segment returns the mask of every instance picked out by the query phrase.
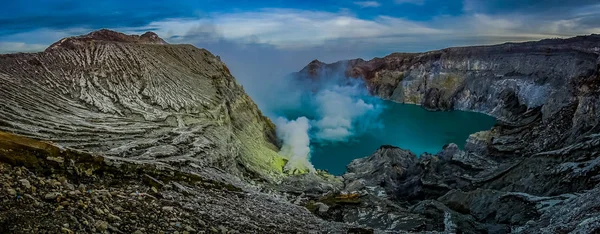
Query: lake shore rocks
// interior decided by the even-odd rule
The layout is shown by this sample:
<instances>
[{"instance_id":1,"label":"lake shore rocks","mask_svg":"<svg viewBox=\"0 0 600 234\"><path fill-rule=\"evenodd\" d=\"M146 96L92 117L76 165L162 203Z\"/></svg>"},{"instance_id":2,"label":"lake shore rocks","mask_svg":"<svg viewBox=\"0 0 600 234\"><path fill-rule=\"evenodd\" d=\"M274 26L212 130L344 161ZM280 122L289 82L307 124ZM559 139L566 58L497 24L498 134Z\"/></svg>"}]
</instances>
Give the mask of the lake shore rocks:
<instances>
[{"instance_id":1,"label":"lake shore rocks","mask_svg":"<svg viewBox=\"0 0 600 234\"><path fill-rule=\"evenodd\" d=\"M399 53L367 61L359 59L330 64L308 65L303 72L318 74L324 70L335 70L344 64L346 75L364 79L372 94L398 102L420 104L431 110L448 110L452 109L476 111L497 117L499 121L491 130L472 134L462 150L454 144L445 145L442 151L434 155L424 154L417 157L408 151L384 145L369 157L355 160L350 164L344 178L343 194L356 194L356 204L337 203L329 208L328 215L318 214L322 217L350 222L391 231L430 231L476 233L594 233L600 231L600 224L595 217L600 204L597 200L600 174L600 111L600 35L592 35L565 39L544 40L539 42L513 43L491 46L452 48L424 53L404 54ZM400 224L400 220L410 220L410 225Z\"/></svg>"}]
</instances>

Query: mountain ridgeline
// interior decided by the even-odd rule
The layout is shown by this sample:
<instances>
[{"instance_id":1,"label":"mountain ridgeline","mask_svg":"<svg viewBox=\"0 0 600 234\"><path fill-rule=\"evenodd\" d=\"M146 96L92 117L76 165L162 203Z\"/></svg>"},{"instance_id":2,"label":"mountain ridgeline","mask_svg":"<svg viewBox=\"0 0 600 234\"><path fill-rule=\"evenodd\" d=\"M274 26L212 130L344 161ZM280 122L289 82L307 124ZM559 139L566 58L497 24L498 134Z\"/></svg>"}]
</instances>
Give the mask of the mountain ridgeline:
<instances>
[{"instance_id":1,"label":"mountain ridgeline","mask_svg":"<svg viewBox=\"0 0 600 234\"><path fill-rule=\"evenodd\" d=\"M329 230L344 231L349 225L328 222L316 217L304 208L260 191L262 184L273 184L286 177L282 170L287 160L278 154L279 148L274 124L264 116L230 73L226 65L208 51L189 45L170 45L151 32L138 36L102 29L85 35L62 39L40 53L0 55L0 179L0 233L38 233L45 231L52 233L137 233L172 232L195 233L201 231L270 233Z\"/></svg>"},{"instance_id":2,"label":"mountain ridgeline","mask_svg":"<svg viewBox=\"0 0 600 234\"><path fill-rule=\"evenodd\" d=\"M373 226L384 226L389 230L419 231L432 229L473 233L559 233L563 232L592 233L600 231L597 215L600 171L599 161L600 137L600 34L563 39L549 39L535 42L509 43L499 45L451 48L423 53L395 53L368 61L357 59L328 64L315 60L298 73L302 77L312 77L342 70L346 76L363 79L372 95L397 102L416 104L433 111L460 110L480 112L496 117L499 121L491 130L472 134L466 143L464 152L452 143L435 155L425 154L418 158L412 153L393 147L383 147L370 157L353 161L344 177L345 191L363 191L364 206L357 208L344 207L324 215L344 214L342 220ZM410 203L392 208L380 199ZM429 217L410 216L416 213ZM394 217L407 217L401 221ZM433 218L432 222L421 222Z\"/></svg>"},{"instance_id":3,"label":"mountain ridgeline","mask_svg":"<svg viewBox=\"0 0 600 234\"><path fill-rule=\"evenodd\" d=\"M110 156L140 161L149 161L180 165L185 168L193 165L218 168L234 175L257 175L266 179L279 176L284 161L277 153L274 125L262 115L254 103L230 74L225 64L209 52L189 45L169 45L152 32L139 36L132 36L106 30L100 30L83 36L66 38L50 46L44 53L0 55L0 113L0 130L57 143L62 146Z\"/></svg>"},{"instance_id":4,"label":"mountain ridgeline","mask_svg":"<svg viewBox=\"0 0 600 234\"><path fill-rule=\"evenodd\" d=\"M348 77L364 78L371 93L382 98L402 103L418 104L429 110L463 110L484 113L495 117L508 124L517 125L523 121L529 121L531 125L538 125L546 131L553 131L559 133L546 139L550 134L545 136L526 134L533 140L543 140L537 144L515 144L520 150L535 151L559 148L582 137L597 125L598 111L597 97L600 45L600 34L563 39L548 39L537 42L515 43L508 43L500 45L451 48L423 53L394 53L383 58L375 58L369 61L357 59L328 64L315 60L303 69L299 74L315 74L343 69ZM573 123L558 123L559 119L571 119ZM498 141L497 151L512 151L508 148L504 150Z\"/></svg>"},{"instance_id":5,"label":"mountain ridgeline","mask_svg":"<svg viewBox=\"0 0 600 234\"><path fill-rule=\"evenodd\" d=\"M472 134L462 150L455 144L446 145L440 153L419 155L390 145L382 146L369 157L353 160L342 177L336 177L323 172L288 175L283 170L287 159L280 156L274 124L263 115L217 56L191 45L170 45L151 31L139 36L101 30L86 35L62 39L41 53L0 55L0 233L74 233L192 233L201 232L242 233L507 233L594 233L600 231L600 124L600 35L488 46L454 48L414 54L397 53L367 61L358 59L326 64L315 60L298 73L304 78L341 70L349 77L363 79L371 94L397 102L418 104L430 110L464 110L481 112L500 119L492 129Z\"/></svg>"}]
</instances>

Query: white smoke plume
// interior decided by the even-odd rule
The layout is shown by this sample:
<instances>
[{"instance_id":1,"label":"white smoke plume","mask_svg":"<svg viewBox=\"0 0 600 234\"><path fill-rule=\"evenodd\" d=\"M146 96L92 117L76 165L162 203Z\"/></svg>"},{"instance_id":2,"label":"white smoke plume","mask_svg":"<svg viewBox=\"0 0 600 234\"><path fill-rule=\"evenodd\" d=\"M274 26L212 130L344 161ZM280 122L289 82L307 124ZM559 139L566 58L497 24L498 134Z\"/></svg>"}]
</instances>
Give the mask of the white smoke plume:
<instances>
[{"instance_id":1,"label":"white smoke plume","mask_svg":"<svg viewBox=\"0 0 600 234\"><path fill-rule=\"evenodd\" d=\"M309 120L305 117L300 117L295 120L288 120L282 117L276 119L275 123L277 127L277 137L282 140L283 144L280 153L283 156L288 159L288 161L284 169L285 171L302 170L308 170L313 173L315 169L310 162L310 146L309 131L310 127Z\"/></svg>"},{"instance_id":2,"label":"white smoke plume","mask_svg":"<svg viewBox=\"0 0 600 234\"><path fill-rule=\"evenodd\" d=\"M334 142L347 141L353 136L374 127L379 127L377 120L378 115L381 113L382 107L379 103L379 101L369 97L363 84L354 80L355 82L342 85L335 85L317 93L315 99L317 106L317 118L313 123L317 131L314 135L316 139L322 142Z\"/></svg>"},{"instance_id":3,"label":"white smoke plume","mask_svg":"<svg viewBox=\"0 0 600 234\"><path fill-rule=\"evenodd\" d=\"M269 102L267 114L272 117L276 116L277 135L283 144L280 154L289 160L285 167L286 171L303 170L316 171L310 161L311 143L317 142L321 144L325 144L350 141L353 137L375 128L381 127L378 118L384 107L380 99L370 96L362 80L344 77L342 72L330 72L322 72L320 76L312 79L300 76L284 78L286 80L285 84L278 87L276 94Z\"/></svg>"},{"instance_id":4,"label":"white smoke plume","mask_svg":"<svg viewBox=\"0 0 600 234\"><path fill-rule=\"evenodd\" d=\"M299 70L315 58L327 61L337 61L348 58L357 58L363 55L373 56L384 55L388 49L376 52L372 50L358 50L353 44L335 43L336 47L317 47L305 50L283 50L267 43L253 40L247 43L224 39L218 29L212 25L199 25L182 37L170 39L174 41L191 41L200 47L204 47L221 57L244 88L265 115L274 120L279 137L283 144L283 148L280 153L290 160L286 167L288 170L292 168L314 168L310 163L310 143L326 144L352 140L353 137L377 126L377 117L383 106L378 99L370 97L361 80L344 77L345 66L338 66L335 71L323 71L316 77L306 77L307 74L295 74L301 77L286 75ZM308 143L305 138L287 137L292 133L304 132L303 136L308 136ZM299 117L305 117L308 126L299 123L306 123Z\"/></svg>"}]
</instances>

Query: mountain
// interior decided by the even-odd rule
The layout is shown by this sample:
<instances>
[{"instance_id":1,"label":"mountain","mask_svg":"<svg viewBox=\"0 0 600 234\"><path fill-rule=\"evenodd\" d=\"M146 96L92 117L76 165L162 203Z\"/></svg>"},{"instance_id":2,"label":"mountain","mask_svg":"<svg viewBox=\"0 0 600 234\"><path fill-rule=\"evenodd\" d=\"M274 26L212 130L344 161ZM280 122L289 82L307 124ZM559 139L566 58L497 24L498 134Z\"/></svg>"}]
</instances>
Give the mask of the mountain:
<instances>
[{"instance_id":1,"label":"mountain","mask_svg":"<svg viewBox=\"0 0 600 234\"><path fill-rule=\"evenodd\" d=\"M443 151L433 155L424 154L417 159L414 154L394 147L383 147L370 157L353 161L344 177L344 191L364 194L358 202L363 206L341 206L321 216L329 219L334 214L343 221L391 230L408 231L445 230L449 232L482 233L595 233L600 231L600 223L597 218L600 170L600 34L563 39L550 39L534 42L452 48L422 53L395 53L368 61L356 59L327 64L314 60L296 75L302 78L317 78L317 74L342 72L348 77L363 79L371 94L396 102L416 104L433 111L456 110L476 111L496 117L500 121L490 130L473 134L466 143L464 152L453 144L446 146Z\"/></svg>"},{"instance_id":2,"label":"mountain","mask_svg":"<svg viewBox=\"0 0 600 234\"><path fill-rule=\"evenodd\" d=\"M110 232L115 233L194 232L201 231L269 233L349 229L349 225L324 221L314 216L305 209L261 190L261 183L272 184L286 177L282 170L286 160L280 156L273 123L265 117L230 73L226 65L208 51L189 45L169 45L150 31L140 36L124 34L108 30L100 30L86 35L62 39L41 53L0 55L0 182L0 233L74 233Z\"/></svg>"},{"instance_id":3,"label":"mountain","mask_svg":"<svg viewBox=\"0 0 600 234\"><path fill-rule=\"evenodd\" d=\"M279 156L273 123L263 116L258 108L232 76L225 64L209 52L189 45L168 45L153 33L133 36L106 30L100 30L87 35L62 39L41 53L0 55L0 116L0 130L34 138L54 142L62 146L110 156L140 161L160 162L185 167L192 165L218 168L234 175L256 176L268 179L280 176L284 159Z\"/></svg>"}]
</instances>

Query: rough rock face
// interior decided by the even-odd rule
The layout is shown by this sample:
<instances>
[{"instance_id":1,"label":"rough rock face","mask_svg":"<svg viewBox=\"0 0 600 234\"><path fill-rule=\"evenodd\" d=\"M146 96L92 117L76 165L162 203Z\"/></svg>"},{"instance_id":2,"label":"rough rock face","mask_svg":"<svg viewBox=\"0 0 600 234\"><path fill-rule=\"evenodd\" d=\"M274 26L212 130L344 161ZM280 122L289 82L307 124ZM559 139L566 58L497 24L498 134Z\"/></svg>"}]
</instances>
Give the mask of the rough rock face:
<instances>
[{"instance_id":1,"label":"rough rock face","mask_svg":"<svg viewBox=\"0 0 600 234\"><path fill-rule=\"evenodd\" d=\"M67 38L55 43L42 53L0 55L0 130L57 143L62 146L137 161L160 162L186 167L190 170L212 167L234 175L256 177L270 180L279 177L285 160L278 155L273 123L264 116L231 75L224 63L206 50L187 45L168 45L153 33L149 32L139 36L131 36L107 30L100 30L83 36Z\"/></svg>"},{"instance_id":2,"label":"rough rock face","mask_svg":"<svg viewBox=\"0 0 600 234\"><path fill-rule=\"evenodd\" d=\"M368 88L374 95L397 102L419 104L428 109L435 110L449 110L454 109L480 112L496 117L501 121L500 125L486 135L491 144L489 153L499 156L504 156L516 152L530 154L560 148L577 141L587 134L592 133L600 118L598 95L600 59L600 34L563 39L549 39L536 42L510 43L500 45L452 48L422 53L395 53L388 56L367 61L358 59L328 64L314 61L299 73L308 75L322 72L338 70L345 65L345 74L350 77L359 77L366 80Z\"/></svg>"},{"instance_id":3,"label":"rough rock face","mask_svg":"<svg viewBox=\"0 0 600 234\"><path fill-rule=\"evenodd\" d=\"M600 224L596 218L600 205L597 166L585 161L582 165L571 161L579 160L565 158L565 163L552 164L544 161L543 165L537 165L539 156L512 165L502 164L458 149L456 145L452 144L436 155L422 155L418 158L408 151L384 145L369 157L355 160L349 165L347 173L343 176L345 185L339 193L315 198L305 203L315 214L325 219L397 232L422 232L429 231L473 233L560 233L573 231L577 233L594 233L600 231ZM595 152L599 149L596 143L586 142L591 148L579 145L580 149ZM327 206L327 210L318 210L320 202ZM548 172L540 172L540 168L548 169ZM578 165L578 169L566 168Z\"/></svg>"},{"instance_id":4,"label":"rough rock face","mask_svg":"<svg viewBox=\"0 0 600 234\"><path fill-rule=\"evenodd\" d=\"M0 55L0 181L0 233L6 233L156 233L314 233L319 232L352 233L365 231L355 226L322 220L310 213L306 208L293 204L287 199L289 193L297 197L296 190L316 197L341 188L343 182L327 174L311 174L288 177L281 172L286 160L279 155L273 124L263 115L219 59L205 50L188 45L168 45L153 33L136 36L101 29L87 35L63 39L41 53Z\"/></svg>"},{"instance_id":5,"label":"rough rock face","mask_svg":"<svg viewBox=\"0 0 600 234\"><path fill-rule=\"evenodd\" d=\"M56 49L65 48L69 48L74 49L78 47L85 47L89 42L98 41L108 41L124 43L145 44L161 44L166 45L167 43L161 38L156 34L152 32L147 32L141 35L126 35L122 33L117 32L105 29L92 32L86 35L65 38L53 44L46 49L46 51L50 51Z\"/></svg>"},{"instance_id":6,"label":"rough rock face","mask_svg":"<svg viewBox=\"0 0 600 234\"><path fill-rule=\"evenodd\" d=\"M314 216L304 208L292 205L285 200L246 188L209 179L196 173L186 172L162 163L151 164L89 154L85 152L63 148L48 143L0 132L0 233L7 233L203 233L269 233L328 232L339 233L349 229L349 225L324 221Z\"/></svg>"},{"instance_id":7,"label":"rough rock face","mask_svg":"<svg viewBox=\"0 0 600 234\"><path fill-rule=\"evenodd\" d=\"M542 114L545 118L549 117L561 108L573 102L573 90L581 86L580 81L597 73L600 50L600 34L566 39L550 39L537 42L517 43L509 43L501 45L451 48L423 53L394 53L383 58L378 58L368 61L357 59L328 64L315 60L301 71L309 74L316 74L322 70L337 70L345 65L346 76L364 78L368 83L368 87L375 95L398 102L420 104L429 109L436 110L454 109L475 111L489 114L504 120L511 120L513 116L521 111L543 106Z\"/></svg>"},{"instance_id":8,"label":"rough rock face","mask_svg":"<svg viewBox=\"0 0 600 234\"><path fill-rule=\"evenodd\" d=\"M337 204L326 213L315 213L322 217L396 231L437 231L475 233L600 233L600 223L595 216L600 205L597 200L600 169L600 34L566 39L543 40L538 42L514 43L492 46L453 48L417 54L405 54L397 53L367 61L358 59L329 64L314 61L301 72L306 75L338 70L344 63L346 76L364 78L372 94L398 102L419 104L430 110L448 110L455 109L482 112L499 118L497 125L488 131L474 133L467 141L463 151L452 143L435 155L424 154L418 158L410 152L392 147L382 147L369 157L352 161L344 177L343 194L355 194L353 205ZM328 201L326 197L314 200Z\"/></svg>"},{"instance_id":9,"label":"rough rock face","mask_svg":"<svg viewBox=\"0 0 600 234\"><path fill-rule=\"evenodd\" d=\"M419 181L409 175L420 174L421 170L416 163L417 157L409 151L402 150L396 147L390 146L383 146L370 157L354 160L348 167L347 173L343 176L345 184L345 189L349 191L358 191L362 189L381 187L385 190L377 192L381 194L390 194L399 199L409 199L418 195L418 185Z\"/></svg>"},{"instance_id":10,"label":"rough rock face","mask_svg":"<svg viewBox=\"0 0 600 234\"><path fill-rule=\"evenodd\" d=\"M469 110L486 113L502 119L511 119L511 114L504 107L508 105L523 105L528 109L544 106L544 116L548 117L560 108L572 101L569 88L576 87L579 80L592 75L596 72L600 50L600 34L567 39L547 40L523 43L510 43L493 46L450 48L432 52L411 54L395 53L383 58L376 58L370 61L350 60L347 74L354 77L364 77L369 83L369 88L378 96L400 102L420 104L427 108L443 110L452 109Z\"/></svg>"}]
</instances>

